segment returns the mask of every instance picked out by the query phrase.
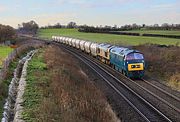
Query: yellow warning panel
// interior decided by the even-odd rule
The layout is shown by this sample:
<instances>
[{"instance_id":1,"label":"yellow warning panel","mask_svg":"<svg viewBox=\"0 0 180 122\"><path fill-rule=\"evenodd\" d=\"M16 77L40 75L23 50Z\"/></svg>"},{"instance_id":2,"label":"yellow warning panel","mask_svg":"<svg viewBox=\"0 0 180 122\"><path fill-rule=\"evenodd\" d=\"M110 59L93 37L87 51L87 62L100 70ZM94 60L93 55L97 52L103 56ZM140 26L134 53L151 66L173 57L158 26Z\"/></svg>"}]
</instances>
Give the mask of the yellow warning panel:
<instances>
[{"instance_id":1,"label":"yellow warning panel","mask_svg":"<svg viewBox=\"0 0 180 122\"><path fill-rule=\"evenodd\" d=\"M136 63L134 64L128 64L128 71L135 71L144 70L144 68L143 63Z\"/></svg>"}]
</instances>

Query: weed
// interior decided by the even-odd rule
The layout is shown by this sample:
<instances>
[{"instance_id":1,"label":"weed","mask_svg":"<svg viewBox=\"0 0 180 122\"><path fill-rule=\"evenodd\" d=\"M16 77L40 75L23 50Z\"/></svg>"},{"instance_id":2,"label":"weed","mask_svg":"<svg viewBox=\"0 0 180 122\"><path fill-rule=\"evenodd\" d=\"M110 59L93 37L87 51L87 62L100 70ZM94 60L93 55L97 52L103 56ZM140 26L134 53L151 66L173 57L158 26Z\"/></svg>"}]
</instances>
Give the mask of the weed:
<instances>
[{"instance_id":1,"label":"weed","mask_svg":"<svg viewBox=\"0 0 180 122\"><path fill-rule=\"evenodd\" d=\"M174 73L170 78L169 82L166 84L168 85L179 91L180 91L180 73Z\"/></svg>"}]
</instances>

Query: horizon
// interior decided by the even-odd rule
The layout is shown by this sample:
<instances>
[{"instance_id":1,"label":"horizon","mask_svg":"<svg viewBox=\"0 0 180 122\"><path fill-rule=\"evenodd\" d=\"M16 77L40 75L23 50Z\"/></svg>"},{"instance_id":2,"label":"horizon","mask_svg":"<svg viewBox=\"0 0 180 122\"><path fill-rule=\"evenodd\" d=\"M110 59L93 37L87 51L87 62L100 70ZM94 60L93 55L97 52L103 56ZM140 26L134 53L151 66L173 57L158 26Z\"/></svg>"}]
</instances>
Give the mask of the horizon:
<instances>
[{"instance_id":1,"label":"horizon","mask_svg":"<svg viewBox=\"0 0 180 122\"><path fill-rule=\"evenodd\" d=\"M107 25L112 26L116 25L119 27L127 24L131 24L135 23L139 25L145 24L150 25L158 24L160 25L164 23L173 24L179 24L180 20L180 1L176 0L158 0L160 1L152 0L110 0L106 0L102 1L102 0L97 1L93 0L88 1L86 0L71 0L67 1L63 0L42 0L38 1L32 0L27 1L19 0L10 0L6 1L0 1L0 24L9 25L17 29L18 25L23 23L21 22L27 22L33 19L40 27L48 25L53 25L59 23L63 25L67 25L68 23L72 21L77 23L77 25L83 25L85 24L91 26L98 26L102 25L103 26Z\"/></svg>"}]
</instances>

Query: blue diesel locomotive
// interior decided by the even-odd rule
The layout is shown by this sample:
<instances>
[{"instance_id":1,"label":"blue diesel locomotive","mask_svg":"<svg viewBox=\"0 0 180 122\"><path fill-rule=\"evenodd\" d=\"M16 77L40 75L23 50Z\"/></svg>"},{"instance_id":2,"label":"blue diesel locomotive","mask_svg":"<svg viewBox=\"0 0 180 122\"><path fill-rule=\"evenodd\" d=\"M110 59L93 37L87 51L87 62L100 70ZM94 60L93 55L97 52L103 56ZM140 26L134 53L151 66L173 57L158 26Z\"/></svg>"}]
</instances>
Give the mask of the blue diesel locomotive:
<instances>
[{"instance_id":1,"label":"blue diesel locomotive","mask_svg":"<svg viewBox=\"0 0 180 122\"><path fill-rule=\"evenodd\" d=\"M134 78L142 78L144 75L145 63L144 59L143 54L136 50L132 50L127 48L121 47L115 47L110 50L110 65L115 69L119 71L123 74L127 76L127 77Z\"/></svg>"}]
</instances>

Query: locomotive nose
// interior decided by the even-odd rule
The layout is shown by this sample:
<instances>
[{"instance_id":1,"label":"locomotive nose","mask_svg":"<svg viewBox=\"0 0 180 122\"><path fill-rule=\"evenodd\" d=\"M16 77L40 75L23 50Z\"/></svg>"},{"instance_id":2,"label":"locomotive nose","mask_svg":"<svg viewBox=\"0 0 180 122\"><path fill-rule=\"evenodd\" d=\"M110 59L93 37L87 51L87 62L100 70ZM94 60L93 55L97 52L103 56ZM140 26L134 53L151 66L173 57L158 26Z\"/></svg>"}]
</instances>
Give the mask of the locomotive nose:
<instances>
[{"instance_id":1,"label":"locomotive nose","mask_svg":"<svg viewBox=\"0 0 180 122\"><path fill-rule=\"evenodd\" d=\"M135 64L128 64L128 71L135 71L144 70L144 68L143 63L137 63Z\"/></svg>"}]
</instances>

